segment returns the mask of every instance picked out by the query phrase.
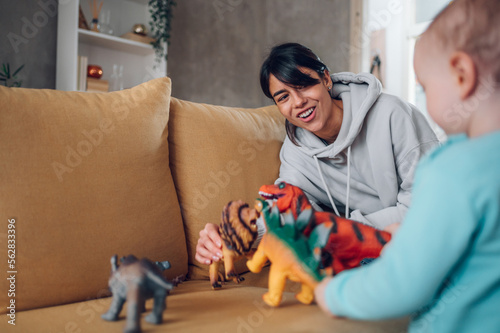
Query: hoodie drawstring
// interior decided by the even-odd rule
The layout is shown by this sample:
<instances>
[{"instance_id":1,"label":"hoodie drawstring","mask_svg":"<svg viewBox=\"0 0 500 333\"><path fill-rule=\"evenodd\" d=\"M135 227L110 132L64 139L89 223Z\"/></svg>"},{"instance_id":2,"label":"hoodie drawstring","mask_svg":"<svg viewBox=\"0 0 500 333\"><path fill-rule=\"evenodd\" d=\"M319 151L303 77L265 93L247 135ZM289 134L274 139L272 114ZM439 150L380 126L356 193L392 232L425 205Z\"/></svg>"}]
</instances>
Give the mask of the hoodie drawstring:
<instances>
[{"instance_id":1,"label":"hoodie drawstring","mask_svg":"<svg viewBox=\"0 0 500 333\"><path fill-rule=\"evenodd\" d=\"M349 145L347 153L347 180L346 197L346 201L345 218L349 218L350 213L349 212L349 207L350 185L350 166L351 148ZM336 215L340 217L340 215L332 197L329 189L327 185L320 167L318 159L316 155L313 155L316 165L318 171L323 185L326 192L331 205L333 208Z\"/></svg>"},{"instance_id":2,"label":"hoodie drawstring","mask_svg":"<svg viewBox=\"0 0 500 333\"><path fill-rule=\"evenodd\" d=\"M347 158L347 174L346 197L346 201L345 218L348 219L350 214L349 209L350 188L350 181L351 177L350 173L351 159L351 146L348 147Z\"/></svg>"}]
</instances>

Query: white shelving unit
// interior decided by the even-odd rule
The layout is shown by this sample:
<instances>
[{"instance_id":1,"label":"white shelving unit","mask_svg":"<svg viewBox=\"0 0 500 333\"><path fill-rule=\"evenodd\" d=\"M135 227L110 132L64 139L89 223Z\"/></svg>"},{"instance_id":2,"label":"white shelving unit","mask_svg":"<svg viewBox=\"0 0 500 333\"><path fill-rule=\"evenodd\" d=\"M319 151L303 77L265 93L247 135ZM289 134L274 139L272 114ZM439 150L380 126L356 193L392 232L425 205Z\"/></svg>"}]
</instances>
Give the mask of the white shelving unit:
<instances>
[{"instance_id":1,"label":"white shelving unit","mask_svg":"<svg viewBox=\"0 0 500 333\"><path fill-rule=\"evenodd\" d=\"M89 26L92 19L89 2L84 0L59 0L56 78L56 90L77 91L78 55L88 56L88 64L100 65L103 69L102 80L109 80L111 75L114 64L123 65L123 76L124 88L129 88L158 77L166 76L166 61L162 60L160 64L156 63L154 50L151 45L118 37L131 31L134 24L141 23L149 28L150 16L146 0L103 0L102 13L109 13L110 23L113 28L113 35L95 32L78 28L79 6L81 6Z\"/></svg>"}]
</instances>

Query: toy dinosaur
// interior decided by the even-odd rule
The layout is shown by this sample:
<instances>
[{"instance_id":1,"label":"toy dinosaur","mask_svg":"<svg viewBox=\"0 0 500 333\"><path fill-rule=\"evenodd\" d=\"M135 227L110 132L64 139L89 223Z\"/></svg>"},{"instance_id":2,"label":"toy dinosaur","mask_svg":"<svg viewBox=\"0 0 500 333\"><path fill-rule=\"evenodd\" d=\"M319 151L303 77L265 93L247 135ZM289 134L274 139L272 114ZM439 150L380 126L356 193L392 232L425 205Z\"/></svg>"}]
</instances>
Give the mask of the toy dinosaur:
<instances>
[{"instance_id":1,"label":"toy dinosaur","mask_svg":"<svg viewBox=\"0 0 500 333\"><path fill-rule=\"evenodd\" d=\"M126 300L128 302L127 309L127 320L124 332L129 333L141 333L140 318L141 312L145 312L145 299L154 298L154 303L152 312L144 319L153 324L158 324L162 322L162 316L163 312L166 307L166 297L175 284L165 280L162 275L161 271L170 267L169 261L152 263L150 260L144 258L139 261L135 256L130 255L121 259L122 264L118 267L117 258L115 254L111 259L112 272L109 281L109 286L113 296L112 303L108 311L102 315L102 318L109 321L116 321L123 306Z\"/></svg>"},{"instance_id":2,"label":"toy dinosaur","mask_svg":"<svg viewBox=\"0 0 500 333\"><path fill-rule=\"evenodd\" d=\"M287 212L293 215L296 220L300 214L311 210L311 219L303 230L303 234L308 238L313 229L319 225L325 223L333 223L333 227L328 240L325 246L322 250L322 266L325 270L325 274L329 275L333 275L337 274L343 270L353 268L359 266L363 260L377 258L385 244L391 240L391 234L359 222L339 217L329 212L324 212L314 211L309 201L304 193L300 188L284 182L272 185L264 185L259 189L259 193L263 198L270 199L276 199L275 204L281 213Z\"/></svg>"},{"instance_id":3,"label":"toy dinosaur","mask_svg":"<svg viewBox=\"0 0 500 333\"><path fill-rule=\"evenodd\" d=\"M302 286L301 292L296 295L297 300L305 304L310 304L313 299L313 290L325 275L334 275L343 270L359 266L364 260L378 257L383 247L391 238L390 234L361 223L338 217L331 213L315 211L301 189L283 182L276 185L265 185L261 187L259 193L263 198L276 200L271 205L259 198L255 206L263 216L267 229L252 259L246 263L252 272L259 272L267 260L271 261L271 267L269 275L269 291L263 297L264 301L271 306L276 306L280 304L283 290L287 279L300 282Z\"/></svg>"},{"instance_id":4,"label":"toy dinosaur","mask_svg":"<svg viewBox=\"0 0 500 333\"><path fill-rule=\"evenodd\" d=\"M302 232L311 218L312 211L303 211L296 220L290 212L283 212L283 222L280 217L280 211L276 205L270 206L266 201L258 199L256 203L257 209L263 216L267 229L252 259L247 262L248 269L255 273L259 273L268 260L271 262L269 277L269 291L263 295L263 299L269 306L278 306L281 301L282 295L287 279L301 283L301 290L295 297L304 304L310 304L314 297L314 289L324 276L320 271L321 249L326 243L330 231L334 223L324 223L316 227L307 238Z\"/></svg>"},{"instance_id":5,"label":"toy dinosaur","mask_svg":"<svg viewBox=\"0 0 500 333\"><path fill-rule=\"evenodd\" d=\"M257 237L257 229L256 220L258 216L258 212L247 204L241 201L231 201L224 207L219 228L219 233L223 241L222 247L225 275L225 279L232 279L237 283L243 281L243 278L239 276L235 270L234 262L244 257L249 257L253 252L251 247L254 241ZM222 288L219 282L219 278L224 282L224 277L219 275L219 267L222 262L213 262L209 268L210 281L213 289Z\"/></svg>"}]
</instances>

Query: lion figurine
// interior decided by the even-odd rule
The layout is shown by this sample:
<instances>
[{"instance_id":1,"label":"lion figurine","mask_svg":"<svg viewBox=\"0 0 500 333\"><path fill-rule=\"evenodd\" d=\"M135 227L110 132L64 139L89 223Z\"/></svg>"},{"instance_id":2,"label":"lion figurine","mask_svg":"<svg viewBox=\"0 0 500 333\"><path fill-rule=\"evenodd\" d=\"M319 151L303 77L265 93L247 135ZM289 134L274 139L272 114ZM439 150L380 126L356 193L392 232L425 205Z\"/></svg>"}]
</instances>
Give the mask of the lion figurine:
<instances>
[{"instance_id":1,"label":"lion figurine","mask_svg":"<svg viewBox=\"0 0 500 333\"><path fill-rule=\"evenodd\" d=\"M229 202L224 208L222 213L221 222L219 229L219 233L223 241L222 248L224 266L226 279L232 279L237 283L243 281L243 278L239 276L235 270L234 262L245 257L250 258L253 252L252 245L257 237L257 226L256 221L259 214L256 209L250 207L244 202L240 200ZM213 289L217 289L221 288L221 284L218 280L224 281L224 277L220 276L219 269L221 262L212 262L209 268L209 273L211 285Z\"/></svg>"}]
</instances>

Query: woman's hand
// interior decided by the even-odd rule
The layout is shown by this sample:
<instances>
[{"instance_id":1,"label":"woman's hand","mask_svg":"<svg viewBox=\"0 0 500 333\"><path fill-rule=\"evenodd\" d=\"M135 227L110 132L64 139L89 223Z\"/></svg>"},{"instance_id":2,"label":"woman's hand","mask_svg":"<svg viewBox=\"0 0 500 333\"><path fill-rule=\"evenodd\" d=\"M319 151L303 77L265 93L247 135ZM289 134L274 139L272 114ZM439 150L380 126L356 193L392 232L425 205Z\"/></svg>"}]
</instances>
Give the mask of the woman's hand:
<instances>
[{"instance_id":1,"label":"woman's hand","mask_svg":"<svg viewBox=\"0 0 500 333\"><path fill-rule=\"evenodd\" d=\"M211 223L207 223L204 229L200 231L199 235L200 235L196 249L195 259L202 264L210 265L213 261L218 261L222 259L222 240L219 234L218 225Z\"/></svg>"}]
</instances>

